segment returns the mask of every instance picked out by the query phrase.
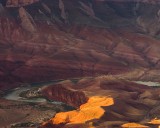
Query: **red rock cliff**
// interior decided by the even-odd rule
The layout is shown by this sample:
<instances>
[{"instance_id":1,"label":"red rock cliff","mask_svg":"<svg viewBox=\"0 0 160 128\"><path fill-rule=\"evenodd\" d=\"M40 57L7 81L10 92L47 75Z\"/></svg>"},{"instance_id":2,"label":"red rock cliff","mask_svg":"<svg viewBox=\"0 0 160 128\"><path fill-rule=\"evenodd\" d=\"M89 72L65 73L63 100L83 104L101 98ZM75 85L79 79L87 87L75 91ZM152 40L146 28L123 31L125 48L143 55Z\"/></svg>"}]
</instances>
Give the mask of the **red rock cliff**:
<instances>
[{"instance_id":1,"label":"red rock cliff","mask_svg":"<svg viewBox=\"0 0 160 128\"><path fill-rule=\"evenodd\" d=\"M88 99L83 92L72 89L70 89L59 84L60 85L56 85L50 86L50 87L43 90L43 95L52 100L60 101L68 104L75 107L78 107L83 104L87 102Z\"/></svg>"}]
</instances>

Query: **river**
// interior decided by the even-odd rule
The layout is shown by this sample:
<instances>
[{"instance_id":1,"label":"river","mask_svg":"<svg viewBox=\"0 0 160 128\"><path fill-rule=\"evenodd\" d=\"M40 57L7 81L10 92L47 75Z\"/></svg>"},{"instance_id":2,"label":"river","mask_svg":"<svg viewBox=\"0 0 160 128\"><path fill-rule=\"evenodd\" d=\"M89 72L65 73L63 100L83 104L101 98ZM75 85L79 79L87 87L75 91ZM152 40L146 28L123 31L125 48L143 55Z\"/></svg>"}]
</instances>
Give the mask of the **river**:
<instances>
[{"instance_id":1,"label":"river","mask_svg":"<svg viewBox=\"0 0 160 128\"><path fill-rule=\"evenodd\" d=\"M158 82L146 81L132 81L136 83L145 85L155 87L160 87L160 83Z\"/></svg>"},{"instance_id":2,"label":"river","mask_svg":"<svg viewBox=\"0 0 160 128\"><path fill-rule=\"evenodd\" d=\"M20 97L20 95L21 93L29 90L33 88L31 87L21 87L17 88L12 91L10 92L12 93L9 93L5 96L4 97L5 99L12 100L20 101L31 102L46 102L48 101L44 98L34 98L30 99L22 97Z\"/></svg>"},{"instance_id":3,"label":"river","mask_svg":"<svg viewBox=\"0 0 160 128\"><path fill-rule=\"evenodd\" d=\"M28 98L20 97L20 95L21 93L26 91L29 90L33 89L35 86L36 85L30 85L32 86L23 87L19 87L14 89L9 93L4 96L5 99L18 101L31 102L37 103L41 103L50 102L48 101L44 98L30 98L32 99ZM141 84L149 86L157 87L159 86L160 88L160 83L156 82L147 81L149 82L143 81L132 81L139 84ZM50 103L57 104L61 104L61 102L58 102L54 101ZM47 86L51 84L42 84L44 85L40 85L40 87Z\"/></svg>"},{"instance_id":4,"label":"river","mask_svg":"<svg viewBox=\"0 0 160 128\"><path fill-rule=\"evenodd\" d=\"M49 82L35 83L24 85L23 85L20 87L16 88L12 90L3 97L4 99L18 101L28 102L37 103L46 103L48 102L54 104L63 104L62 102L54 101L49 101L42 97L40 98L29 98L21 97L20 94L29 90L31 90L36 87L36 88L40 88L55 84L56 83L60 82L60 80L56 80L56 81Z\"/></svg>"}]
</instances>

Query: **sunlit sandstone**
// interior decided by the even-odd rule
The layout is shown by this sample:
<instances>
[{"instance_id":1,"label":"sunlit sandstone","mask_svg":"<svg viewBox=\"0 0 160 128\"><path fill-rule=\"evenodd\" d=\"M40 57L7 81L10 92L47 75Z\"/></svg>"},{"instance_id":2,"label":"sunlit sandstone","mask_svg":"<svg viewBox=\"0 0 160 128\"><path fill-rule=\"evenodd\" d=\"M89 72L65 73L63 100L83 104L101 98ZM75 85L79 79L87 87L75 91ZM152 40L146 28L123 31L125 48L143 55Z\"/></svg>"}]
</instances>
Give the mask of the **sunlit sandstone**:
<instances>
[{"instance_id":1,"label":"sunlit sandstone","mask_svg":"<svg viewBox=\"0 0 160 128\"><path fill-rule=\"evenodd\" d=\"M156 119L154 119L147 123L150 123L148 124L160 125L160 119L154 118Z\"/></svg>"},{"instance_id":2,"label":"sunlit sandstone","mask_svg":"<svg viewBox=\"0 0 160 128\"><path fill-rule=\"evenodd\" d=\"M53 123L53 124L70 123L85 123L87 121L95 119L99 119L103 115L105 111L102 107L103 106L110 106L114 104L114 102L113 98L109 97L103 97L95 96L90 98L89 98L88 102L80 106L80 108L76 110L67 112L63 112L56 114L56 116L52 119L51 119Z\"/></svg>"},{"instance_id":3,"label":"sunlit sandstone","mask_svg":"<svg viewBox=\"0 0 160 128\"><path fill-rule=\"evenodd\" d=\"M142 125L135 123L125 123L127 124L123 124L122 127L123 128L150 128L148 126Z\"/></svg>"}]
</instances>

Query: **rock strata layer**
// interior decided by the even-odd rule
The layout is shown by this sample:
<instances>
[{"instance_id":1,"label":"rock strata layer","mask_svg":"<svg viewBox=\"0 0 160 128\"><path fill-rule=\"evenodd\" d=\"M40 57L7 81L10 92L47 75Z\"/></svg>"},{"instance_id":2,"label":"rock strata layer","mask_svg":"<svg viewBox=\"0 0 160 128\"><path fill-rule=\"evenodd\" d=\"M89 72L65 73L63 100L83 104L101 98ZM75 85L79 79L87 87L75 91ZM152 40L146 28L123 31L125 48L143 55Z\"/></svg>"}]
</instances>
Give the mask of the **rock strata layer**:
<instances>
[{"instance_id":1,"label":"rock strata layer","mask_svg":"<svg viewBox=\"0 0 160 128\"><path fill-rule=\"evenodd\" d=\"M66 93L59 88L57 95L53 93L51 95L52 90L57 89L56 84L50 87L46 87L43 91L49 99L64 101L63 98L66 98L66 104L73 105L78 102L80 103L76 110L71 111L67 112L62 112L55 115L52 119L47 122L43 123L42 128L78 128L80 127L89 128L93 127L98 128L110 127L108 128L121 127L126 127L124 128L139 126L149 128L151 124L155 126L154 122L149 124L150 120L157 116L159 101L159 93L160 89L155 90L151 87L123 80L119 80L112 77L106 76L102 76L104 77L100 77L89 79L83 79L79 80L77 84L70 84L62 83L59 86L65 85L65 87L68 91ZM71 100L68 97L72 94L69 90L73 90L77 92L84 92L85 97L89 98L83 104L78 96L77 99ZM62 96L65 95L65 97Z\"/></svg>"},{"instance_id":2,"label":"rock strata layer","mask_svg":"<svg viewBox=\"0 0 160 128\"><path fill-rule=\"evenodd\" d=\"M160 61L160 52L159 48L160 44L158 39L159 35L159 28L154 26L158 26L159 5L139 3L115 2L96 1L86 2L69 0L60 2L60 8L59 6L59 2L39 1L35 0L29 1L16 1L10 0L6 3L11 3L11 5L16 5L11 8L5 6L5 2L1 2L0 23L0 64L2 68L0 70L0 90L6 90L22 83L41 82L59 79L64 79L76 77L92 76L96 76L104 74L121 74L128 73L135 70L141 70L141 72L148 72L136 77L139 79L150 79L158 81L159 77ZM63 12L63 16L61 16L61 11ZM149 25L153 22L153 26Z\"/></svg>"}]
</instances>

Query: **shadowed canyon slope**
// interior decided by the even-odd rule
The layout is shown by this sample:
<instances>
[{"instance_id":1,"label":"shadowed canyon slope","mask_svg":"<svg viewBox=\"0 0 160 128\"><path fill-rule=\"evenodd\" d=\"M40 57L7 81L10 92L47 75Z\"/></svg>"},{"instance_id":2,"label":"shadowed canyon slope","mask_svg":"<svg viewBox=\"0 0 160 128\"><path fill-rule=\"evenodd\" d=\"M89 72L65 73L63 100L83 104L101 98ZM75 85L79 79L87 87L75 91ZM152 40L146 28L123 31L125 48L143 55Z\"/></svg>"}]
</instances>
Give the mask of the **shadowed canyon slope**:
<instances>
[{"instance_id":1,"label":"shadowed canyon slope","mask_svg":"<svg viewBox=\"0 0 160 128\"><path fill-rule=\"evenodd\" d=\"M42 92L44 96L51 100L58 100L66 103L78 109L70 112L59 113L52 119L44 123L44 127L63 128L94 127L98 128L128 126L130 122L134 122L133 125L139 123L148 127L150 126L149 121L157 116L157 108L159 104L159 89L137 84L127 80L143 80L156 82L160 82L160 21L160 6L159 2L152 0L139 1L139 0L132 1L126 0L119 2L115 0L2 0L0 3L0 94L7 90L17 87L24 83L45 82L56 80L60 80L77 78L77 81L69 81L44 88Z\"/></svg>"},{"instance_id":2,"label":"shadowed canyon slope","mask_svg":"<svg viewBox=\"0 0 160 128\"><path fill-rule=\"evenodd\" d=\"M75 1L71 0L65 1L60 4L59 5L57 0L53 1L48 0L43 2L31 1L31 5L22 4L22 6L18 8L4 6L8 3L3 2L0 7L0 53L0 77L1 81L0 88L2 89L9 88L19 83L30 82L48 81L55 79L61 79L74 77L93 76L100 74L114 74L132 71L135 69L139 69L145 72L147 70L148 74L152 73L153 77L157 80L157 76L159 76L156 71L158 71L160 66L159 59L160 54L159 46L160 44L158 39L159 37L159 28L152 25L151 24L157 25L159 5L139 3L139 6L137 3L97 2L98 1L91 2ZM149 16L154 17L151 22L147 20ZM15 2L9 4L19 4ZM146 78L142 74L142 79Z\"/></svg>"},{"instance_id":3,"label":"shadowed canyon slope","mask_svg":"<svg viewBox=\"0 0 160 128\"><path fill-rule=\"evenodd\" d=\"M50 99L62 101L67 103L78 108L76 110L67 112L63 112L56 114L54 118L47 122L43 124L42 128L82 128L80 127L87 128L116 128L121 127L128 128L136 126L136 128L141 127L145 127L149 128L151 125L151 128L155 126L153 121L149 124L150 120L155 117L159 118L159 93L160 89L154 89L150 87L143 85L138 84L124 80L117 79L112 76L100 76L102 77L80 79L76 84L71 81L67 81L43 89L43 94ZM128 123L131 122L137 122L143 124L143 125L138 124L134 123ZM77 101L79 103L79 107L77 107ZM81 97L83 96L83 102ZM68 90L67 92L63 89ZM88 99L86 102L86 97Z\"/></svg>"}]
</instances>

